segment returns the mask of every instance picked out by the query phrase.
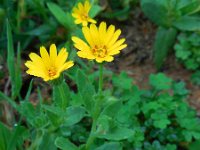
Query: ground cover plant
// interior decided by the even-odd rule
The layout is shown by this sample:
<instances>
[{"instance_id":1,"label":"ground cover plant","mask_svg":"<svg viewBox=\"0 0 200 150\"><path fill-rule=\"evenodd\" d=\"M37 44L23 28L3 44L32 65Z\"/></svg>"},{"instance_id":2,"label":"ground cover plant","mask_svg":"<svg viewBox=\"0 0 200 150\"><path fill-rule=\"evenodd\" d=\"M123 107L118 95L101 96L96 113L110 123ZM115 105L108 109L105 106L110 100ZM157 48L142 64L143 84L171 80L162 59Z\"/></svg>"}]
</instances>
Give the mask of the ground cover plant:
<instances>
[{"instance_id":1,"label":"ground cover plant","mask_svg":"<svg viewBox=\"0 0 200 150\"><path fill-rule=\"evenodd\" d=\"M128 39L124 37L123 30L115 24L116 20L123 24L130 19L132 8L139 7L139 2L144 12L150 19L155 14L148 11L147 6L155 7L156 12L160 10L161 4L157 1L153 2L145 0L140 1L130 0L118 1L110 0L105 2L88 0L67 1L51 1L47 0L37 1L7 1L3 0L0 9L0 20L3 24L1 30L1 53L0 84L0 150L71 150L190 150L198 150L200 138L200 120L197 112L189 103L189 96L193 91L186 88L187 84L181 80L175 80L161 72L148 74L148 81L143 82L147 88L141 88L130 75L127 71L120 70L116 72L109 68L109 64L117 66L115 62L125 63L123 59L118 59L128 48ZM197 27L190 19L198 20L198 16L192 16L200 10L197 6L198 1L184 1L177 1L178 9L186 14L178 15L180 20L187 18L188 24L179 23L176 28L170 27L164 31L163 35L173 32L175 37L179 26L189 27L194 26L196 31ZM185 54L176 49L191 41L186 38L181 38L183 33L177 39L184 39L174 46L179 57ZM193 38L190 50L198 51ZM172 4L176 2L167 0L160 2L166 4ZM166 16L174 21L173 16ZM171 36L167 36L171 41ZM194 64L189 65L194 68Z\"/></svg>"}]
</instances>

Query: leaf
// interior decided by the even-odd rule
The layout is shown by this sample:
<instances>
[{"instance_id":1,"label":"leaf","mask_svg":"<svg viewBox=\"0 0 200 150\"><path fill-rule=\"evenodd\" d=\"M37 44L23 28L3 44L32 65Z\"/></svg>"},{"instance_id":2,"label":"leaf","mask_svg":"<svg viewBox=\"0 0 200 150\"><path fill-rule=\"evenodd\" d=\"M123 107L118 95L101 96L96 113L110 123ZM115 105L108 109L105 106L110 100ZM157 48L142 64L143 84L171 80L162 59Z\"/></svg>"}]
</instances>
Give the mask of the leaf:
<instances>
[{"instance_id":1,"label":"leaf","mask_svg":"<svg viewBox=\"0 0 200 150\"><path fill-rule=\"evenodd\" d=\"M177 33L176 29L172 28L168 28L168 29L162 27L159 27L158 31L157 29L156 37L153 48L154 52L154 62L157 68L157 69L161 69L160 68L162 65L170 49L173 45L174 44Z\"/></svg>"},{"instance_id":2,"label":"leaf","mask_svg":"<svg viewBox=\"0 0 200 150\"><path fill-rule=\"evenodd\" d=\"M197 16L184 16L180 18L173 22L173 26L179 29L179 30L188 31L199 31L200 29L200 18Z\"/></svg>"},{"instance_id":3,"label":"leaf","mask_svg":"<svg viewBox=\"0 0 200 150\"><path fill-rule=\"evenodd\" d=\"M171 88L172 84L172 79L167 77L167 76L164 75L166 74L160 73L156 74L151 74L150 77L149 81L151 86L155 88L157 90L167 90Z\"/></svg>"},{"instance_id":4,"label":"leaf","mask_svg":"<svg viewBox=\"0 0 200 150\"><path fill-rule=\"evenodd\" d=\"M130 129L123 127L116 127L111 130L105 133L101 134L98 135L98 138L105 138L103 139L118 141L127 139L133 135L134 133L134 131Z\"/></svg>"},{"instance_id":5,"label":"leaf","mask_svg":"<svg viewBox=\"0 0 200 150\"><path fill-rule=\"evenodd\" d=\"M95 149L96 150L122 150L122 145L120 143L116 142L108 142L110 143L106 143Z\"/></svg>"},{"instance_id":6,"label":"leaf","mask_svg":"<svg viewBox=\"0 0 200 150\"><path fill-rule=\"evenodd\" d=\"M70 91L68 86L64 80L63 79L62 83L58 84L60 85L55 85L53 88L53 99L56 105L57 106L62 109L65 110L68 104L70 99L69 100L70 96Z\"/></svg>"},{"instance_id":7,"label":"leaf","mask_svg":"<svg viewBox=\"0 0 200 150\"><path fill-rule=\"evenodd\" d=\"M181 8L178 9L180 10L182 15L190 15L196 13L200 11L200 1L196 0L198 1L193 1L192 3L192 1L188 4Z\"/></svg>"},{"instance_id":8,"label":"leaf","mask_svg":"<svg viewBox=\"0 0 200 150\"><path fill-rule=\"evenodd\" d=\"M66 29L71 30L75 26L73 22L73 19L70 13L64 12L57 4L50 2L48 2L47 5L49 9L54 16L58 21L59 23L63 25Z\"/></svg>"},{"instance_id":9,"label":"leaf","mask_svg":"<svg viewBox=\"0 0 200 150\"><path fill-rule=\"evenodd\" d=\"M3 150L7 150L7 149L9 145L9 140L12 134L11 133L8 128L9 127L7 127L2 123L0 121L0 149Z\"/></svg>"},{"instance_id":10,"label":"leaf","mask_svg":"<svg viewBox=\"0 0 200 150\"><path fill-rule=\"evenodd\" d=\"M116 86L123 89L130 89L131 88L133 84L131 83L133 83L133 79L129 77L128 76L126 72L121 72L119 76L114 75L112 79L112 81L114 85L115 86Z\"/></svg>"},{"instance_id":11,"label":"leaf","mask_svg":"<svg viewBox=\"0 0 200 150\"><path fill-rule=\"evenodd\" d=\"M13 132L12 136L9 137L9 141L7 150L12 150L16 149L17 145L19 145L22 149L22 144L23 146L24 139L28 138L28 131L25 127L21 126L17 126L13 129L12 134Z\"/></svg>"},{"instance_id":12,"label":"leaf","mask_svg":"<svg viewBox=\"0 0 200 150\"><path fill-rule=\"evenodd\" d=\"M45 105L42 105L42 109L43 107L45 111L46 110L48 117L53 125L56 127L60 126L61 122L62 124L64 120L64 113L62 109L58 107Z\"/></svg>"},{"instance_id":13,"label":"leaf","mask_svg":"<svg viewBox=\"0 0 200 150\"><path fill-rule=\"evenodd\" d=\"M176 44L174 48L176 52L177 53L175 53L177 58L184 60L186 60L188 58L190 58L188 57L192 54L191 51L187 50L182 47L182 45L178 44Z\"/></svg>"},{"instance_id":14,"label":"leaf","mask_svg":"<svg viewBox=\"0 0 200 150\"><path fill-rule=\"evenodd\" d=\"M71 126L77 123L86 115L85 113L85 109L83 107L79 106L72 106L68 107L66 112L64 124L66 126Z\"/></svg>"},{"instance_id":15,"label":"leaf","mask_svg":"<svg viewBox=\"0 0 200 150\"><path fill-rule=\"evenodd\" d=\"M33 82L33 78L29 84L28 90L25 97L25 101L28 101L31 93Z\"/></svg>"},{"instance_id":16,"label":"leaf","mask_svg":"<svg viewBox=\"0 0 200 150\"><path fill-rule=\"evenodd\" d=\"M120 100L114 99L112 97L112 101L107 105L105 107L101 113L101 115L106 115L113 118L118 114L115 112L118 112L122 106L122 102Z\"/></svg>"},{"instance_id":17,"label":"leaf","mask_svg":"<svg viewBox=\"0 0 200 150\"><path fill-rule=\"evenodd\" d=\"M99 14L102 10L101 6L100 6L96 4L94 6L93 4L90 10L89 15L91 18L93 18Z\"/></svg>"},{"instance_id":18,"label":"leaf","mask_svg":"<svg viewBox=\"0 0 200 150\"><path fill-rule=\"evenodd\" d=\"M153 0L141 0L141 6L142 10L144 13L151 21L160 26L160 25L164 25L168 24L168 20L167 17L168 19L167 13L168 11L165 6L164 3L160 2L156 1L158 0L151 1Z\"/></svg>"},{"instance_id":19,"label":"leaf","mask_svg":"<svg viewBox=\"0 0 200 150\"><path fill-rule=\"evenodd\" d=\"M94 95L96 94L95 89L91 82L90 81L87 77L85 73L84 75L84 72L80 70L78 70L76 76L76 80L78 88L78 91L82 98L83 103L87 110L87 111L91 113L94 106Z\"/></svg>"},{"instance_id":20,"label":"leaf","mask_svg":"<svg viewBox=\"0 0 200 150\"><path fill-rule=\"evenodd\" d=\"M99 138L103 138L104 139L118 141L127 139L132 136L134 135L134 131L125 127L121 127L118 125L116 123L113 119L113 118L110 117L105 115L101 115L98 119L98 127L96 132L96 136Z\"/></svg>"},{"instance_id":21,"label":"leaf","mask_svg":"<svg viewBox=\"0 0 200 150\"><path fill-rule=\"evenodd\" d=\"M152 120L153 118L153 123L155 127L162 129L165 129L167 126L168 125L171 123L169 119L168 118L167 114L166 113L162 113L161 111L161 113L157 112L155 114L154 112L151 116Z\"/></svg>"},{"instance_id":22,"label":"leaf","mask_svg":"<svg viewBox=\"0 0 200 150\"><path fill-rule=\"evenodd\" d=\"M45 133L42 138L41 142L38 147L39 147L38 150L46 150L44 149L49 150L57 150L57 146L56 148L54 141L55 143L56 135L52 133Z\"/></svg>"},{"instance_id":23,"label":"leaf","mask_svg":"<svg viewBox=\"0 0 200 150\"><path fill-rule=\"evenodd\" d=\"M21 71L20 69L21 65L20 48L20 45L18 45L17 58L17 63L15 63L15 56L13 44L12 33L10 25L7 19L7 42L8 40L7 45L7 61L8 69L11 81L12 89L12 98L15 99L20 93L21 88L22 84Z\"/></svg>"},{"instance_id":24,"label":"leaf","mask_svg":"<svg viewBox=\"0 0 200 150\"><path fill-rule=\"evenodd\" d=\"M185 82L177 82L179 83L175 83L173 86L174 95L175 94L182 95L186 95L190 92L185 88Z\"/></svg>"},{"instance_id":25,"label":"leaf","mask_svg":"<svg viewBox=\"0 0 200 150\"><path fill-rule=\"evenodd\" d=\"M64 150L78 150L78 147L77 147L67 139L66 139L62 137L57 137L55 141L55 144L59 149Z\"/></svg>"}]
</instances>

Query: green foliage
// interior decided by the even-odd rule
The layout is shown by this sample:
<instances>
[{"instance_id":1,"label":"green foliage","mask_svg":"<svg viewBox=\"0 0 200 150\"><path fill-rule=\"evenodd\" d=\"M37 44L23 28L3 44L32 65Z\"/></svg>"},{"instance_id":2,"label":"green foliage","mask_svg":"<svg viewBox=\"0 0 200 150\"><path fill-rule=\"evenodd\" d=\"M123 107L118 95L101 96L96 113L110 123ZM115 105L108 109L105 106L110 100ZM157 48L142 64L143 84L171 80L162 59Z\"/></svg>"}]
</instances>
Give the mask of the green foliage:
<instances>
[{"instance_id":1,"label":"green foliage","mask_svg":"<svg viewBox=\"0 0 200 150\"><path fill-rule=\"evenodd\" d=\"M139 2L139 0L108 0L107 2L107 6L105 10L101 15L102 16L106 18L112 19L116 18L117 20L122 21L127 20L129 16L131 10L135 8L133 7L136 6Z\"/></svg>"},{"instance_id":2,"label":"green foliage","mask_svg":"<svg viewBox=\"0 0 200 150\"><path fill-rule=\"evenodd\" d=\"M21 71L20 69L21 65L20 50L20 46L18 47L17 58L16 65L15 62L15 56L13 44L12 34L10 26L8 20L7 23L7 41L8 39L7 45L8 49L7 54L7 63L10 77L12 88L11 95L12 93L12 98L15 99L18 95L19 97L19 94L22 84Z\"/></svg>"},{"instance_id":3,"label":"green foliage","mask_svg":"<svg viewBox=\"0 0 200 150\"><path fill-rule=\"evenodd\" d=\"M197 32L184 32L180 33L177 39L178 39L178 41L176 45L174 47L176 56L179 61L184 64L185 67L190 70L197 70L199 68L200 56L200 51L199 53L200 45L200 34Z\"/></svg>"},{"instance_id":4,"label":"green foliage","mask_svg":"<svg viewBox=\"0 0 200 150\"><path fill-rule=\"evenodd\" d=\"M158 69L162 66L165 58L166 58L167 54L175 42L175 39L177 34L177 30L184 31L198 31L200 28L199 19L199 15L197 14L200 10L199 6L200 4L199 0L190 0L192 1L184 0L163 0L161 1L157 0L151 1L153 0L141 0L141 7L145 15L153 22L159 26L154 44L154 61ZM190 65L194 62L190 61L189 64Z\"/></svg>"}]
</instances>

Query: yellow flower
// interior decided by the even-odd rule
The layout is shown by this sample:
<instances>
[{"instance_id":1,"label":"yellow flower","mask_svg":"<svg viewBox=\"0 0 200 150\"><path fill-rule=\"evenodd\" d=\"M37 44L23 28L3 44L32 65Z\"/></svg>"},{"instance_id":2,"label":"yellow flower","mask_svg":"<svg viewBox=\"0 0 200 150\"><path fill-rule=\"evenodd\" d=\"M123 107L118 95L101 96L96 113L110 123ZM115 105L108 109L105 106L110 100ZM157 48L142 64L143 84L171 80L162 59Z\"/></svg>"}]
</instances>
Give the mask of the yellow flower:
<instances>
[{"instance_id":1,"label":"yellow flower","mask_svg":"<svg viewBox=\"0 0 200 150\"><path fill-rule=\"evenodd\" d=\"M41 57L35 53L30 53L29 56L31 60L28 61L24 64L28 67L27 74L28 74L43 78L45 82L46 81L52 80L58 78L63 71L73 66L74 65L73 61L70 61L66 62L66 61L68 57L68 53L66 50L66 48L62 48L58 54L57 56L57 49L55 44L52 44L50 47L50 53L49 55L47 51L44 46L40 47L40 53Z\"/></svg>"},{"instance_id":2,"label":"yellow flower","mask_svg":"<svg viewBox=\"0 0 200 150\"><path fill-rule=\"evenodd\" d=\"M119 37L121 33L121 29L120 31L119 29L115 31L115 27L114 25L110 25L107 29L106 23L105 22L101 22L98 28L97 27L95 24L91 24L90 27L84 27L83 26L82 31L87 42L88 43L85 42L81 39L77 37L73 36L72 39L74 43L74 45L79 51L77 52L78 56L84 58L88 59L93 60L95 59L98 63L102 63L104 61L110 62L114 60L113 55L119 54L121 50L128 46L125 43L124 45L125 39L123 38L118 40Z\"/></svg>"},{"instance_id":3,"label":"yellow flower","mask_svg":"<svg viewBox=\"0 0 200 150\"><path fill-rule=\"evenodd\" d=\"M83 26L87 26L88 22L95 23L97 22L93 19L89 17L89 12L91 8L91 6L88 0L86 0L84 4L80 3L78 3L78 7L74 7L72 11L72 15L76 20L75 19L75 24L81 24L81 22Z\"/></svg>"}]
</instances>

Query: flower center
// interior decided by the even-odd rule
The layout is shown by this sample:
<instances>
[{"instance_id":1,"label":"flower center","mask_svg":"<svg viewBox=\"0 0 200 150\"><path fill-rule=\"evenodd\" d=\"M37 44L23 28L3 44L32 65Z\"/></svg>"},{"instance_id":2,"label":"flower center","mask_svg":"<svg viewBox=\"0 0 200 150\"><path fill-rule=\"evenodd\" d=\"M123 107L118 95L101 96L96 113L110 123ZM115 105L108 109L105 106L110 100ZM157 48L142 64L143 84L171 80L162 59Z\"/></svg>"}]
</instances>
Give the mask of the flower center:
<instances>
[{"instance_id":1,"label":"flower center","mask_svg":"<svg viewBox=\"0 0 200 150\"><path fill-rule=\"evenodd\" d=\"M81 15L82 20L87 20L88 18L88 14L84 13L86 14L82 14L82 17Z\"/></svg>"},{"instance_id":2,"label":"flower center","mask_svg":"<svg viewBox=\"0 0 200 150\"><path fill-rule=\"evenodd\" d=\"M94 56L103 58L104 57L106 56L107 52L106 46L105 45L101 46L99 46L95 45L93 49L92 47L92 51L94 55Z\"/></svg>"},{"instance_id":3,"label":"flower center","mask_svg":"<svg viewBox=\"0 0 200 150\"><path fill-rule=\"evenodd\" d=\"M48 75L50 78L55 76L57 71L56 72L56 68L54 67L50 67L48 70Z\"/></svg>"}]
</instances>

